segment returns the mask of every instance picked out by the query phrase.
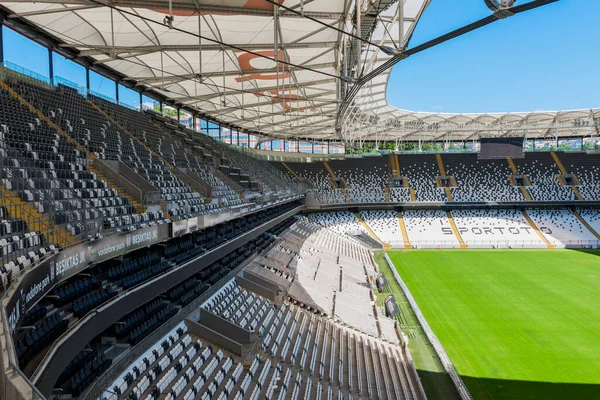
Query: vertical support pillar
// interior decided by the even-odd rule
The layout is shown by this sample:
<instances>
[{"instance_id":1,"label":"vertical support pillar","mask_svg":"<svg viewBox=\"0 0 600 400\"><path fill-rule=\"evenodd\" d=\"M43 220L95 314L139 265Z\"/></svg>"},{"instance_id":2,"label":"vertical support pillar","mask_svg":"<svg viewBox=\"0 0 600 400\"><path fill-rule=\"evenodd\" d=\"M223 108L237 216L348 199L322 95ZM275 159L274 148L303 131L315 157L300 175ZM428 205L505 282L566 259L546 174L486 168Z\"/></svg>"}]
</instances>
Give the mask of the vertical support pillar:
<instances>
[{"instance_id":1,"label":"vertical support pillar","mask_svg":"<svg viewBox=\"0 0 600 400\"><path fill-rule=\"evenodd\" d=\"M177 108L177 119L178 123L181 123L180 114L180 110L181 109Z\"/></svg>"},{"instance_id":2,"label":"vertical support pillar","mask_svg":"<svg viewBox=\"0 0 600 400\"><path fill-rule=\"evenodd\" d=\"M361 30L361 19L362 15L361 4L362 0L356 0L355 4L356 18L356 36L362 37ZM356 40L356 44L357 66L357 70L356 77L360 77L361 65L361 51L362 43L360 40Z\"/></svg>"},{"instance_id":3,"label":"vertical support pillar","mask_svg":"<svg viewBox=\"0 0 600 400\"><path fill-rule=\"evenodd\" d=\"M139 107L140 111L143 111L143 98L141 90L139 93Z\"/></svg>"},{"instance_id":4,"label":"vertical support pillar","mask_svg":"<svg viewBox=\"0 0 600 400\"><path fill-rule=\"evenodd\" d=\"M398 47L400 50L404 50L404 0L399 0L398 7L398 18L399 34L399 38Z\"/></svg>"},{"instance_id":5,"label":"vertical support pillar","mask_svg":"<svg viewBox=\"0 0 600 400\"><path fill-rule=\"evenodd\" d=\"M116 104L119 104L119 85L117 81L115 81L115 94Z\"/></svg>"},{"instance_id":6,"label":"vertical support pillar","mask_svg":"<svg viewBox=\"0 0 600 400\"><path fill-rule=\"evenodd\" d=\"M86 92L88 96L90 93L90 71L88 67L85 68L86 74Z\"/></svg>"},{"instance_id":7,"label":"vertical support pillar","mask_svg":"<svg viewBox=\"0 0 600 400\"><path fill-rule=\"evenodd\" d=\"M4 50L3 31L3 24L0 24L0 63L3 63L4 61Z\"/></svg>"},{"instance_id":8,"label":"vertical support pillar","mask_svg":"<svg viewBox=\"0 0 600 400\"><path fill-rule=\"evenodd\" d=\"M49 47L48 50L49 70L49 74L50 82L53 86L54 82L54 77L53 62L52 51Z\"/></svg>"}]
</instances>

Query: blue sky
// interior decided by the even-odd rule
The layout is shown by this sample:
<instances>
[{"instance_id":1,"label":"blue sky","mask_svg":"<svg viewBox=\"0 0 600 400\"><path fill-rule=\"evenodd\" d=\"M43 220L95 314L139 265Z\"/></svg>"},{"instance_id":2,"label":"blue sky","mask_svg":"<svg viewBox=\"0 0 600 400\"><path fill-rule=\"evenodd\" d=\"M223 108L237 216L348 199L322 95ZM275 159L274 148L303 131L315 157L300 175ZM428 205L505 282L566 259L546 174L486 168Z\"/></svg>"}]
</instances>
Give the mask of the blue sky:
<instances>
[{"instance_id":1,"label":"blue sky","mask_svg":"<svg viewBox=\"0 0 600 400\"><path fill-rule=\"evenodd\" d=\"M600 0L561 0L555 3L497 22L404 60L393 68L388 89L388 102L399 108L418 111L456 112L474 112L558 110L600 107ZM409 48L439 36L490 14L483 0L433 0L417 27ZM527 2L520 0L517 5Z\"/></svg>"},{"instance_id":2,"label":"blue sky","mask_svg":"<svg viewBox=\"0 0 600 400\"><path fill-rule=\"evenodd\" d=\"M392 72L388 89L388 102L399 108L420 111L451 112L484 112L558 110L600 107L600 13L600 0L561 0L555 3L497 22L404 60L395 66ZM409 48L491 14L483 0L433 0L418 25ZM46 49L3 27L5 60L15 63L48 77L48 53ZM85 87L85 69L54 53L54 73ZM115 83L92 72L90 78L92 90L115 99ZM139 94L120 86L119 91L120 101L133 106L139 105ZM521 5L526 0L518 0Z\"/></svg>"}]
</instances>

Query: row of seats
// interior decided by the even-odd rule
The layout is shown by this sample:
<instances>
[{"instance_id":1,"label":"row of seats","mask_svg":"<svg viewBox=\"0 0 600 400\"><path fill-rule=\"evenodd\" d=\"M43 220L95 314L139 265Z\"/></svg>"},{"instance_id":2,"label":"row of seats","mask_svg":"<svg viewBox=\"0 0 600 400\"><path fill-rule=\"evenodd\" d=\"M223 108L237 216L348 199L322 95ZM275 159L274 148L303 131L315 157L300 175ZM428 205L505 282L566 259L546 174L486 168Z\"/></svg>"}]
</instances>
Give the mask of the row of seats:
<instances>
[{"instance_id":1,"label":"row of seats","mask_svg":"<svg viewBox=\"0 0 600 400\"><path fill-rule=\"evenodd\" d=\"M348 199L338 185L332 186L333 180L324 162L303 163L283 162L272 162L281 171L293 176L289 169L293 170L295 175L309 182L312 191L321 202L326 204L354 202L361 203L386 202L386 189L390 202L444 202L449 200L442 182L438 180L444 173L451 180L450 189L453 202L482 202L486 201L513 202L527 201L519 186L513 186L512 175L526 176L532 184L525 189L534 201L562 201L577 200L575 191L560 179L561 169L550 153L526 153L525 158L513 160L516 170L516 174L507 159L497 159L489 160L479 159L477 154L441 154L442 173L436 156L431 154L368 157L329 161L330 168L346 188ZM581 185L579 189L584 200L600 200L600 182L597 177L599 171L597 155L581 153L557 153L567 173L575 175ZM398 159L398 169L392 170L391 156ZM414 191L414 200L411 194L411 187Z\"/></svg>"},{"instance_id":2,"label":"row of seats","mask_svg":"<svg viewBox=\"0 0 600 400\"><path fill-rule=\"evenodd\" d=\"M95 174L86 169L88 154L58 132L44 120L21 103L7 91L3 90L0 93L0 123L2 127L0 142L11 159L2 166L2 177L4 185L10 190L16 190L23 201L36 203L38 209L50 213L55 223L65 225L66 229L78 233L86 231L82 226L85 222L112 216L133 213L133 207L103 180L97 178ZM47 89L35 84L26 84L23 80L7 79L7 83L23 97L47 115L61 118L66 110L59 107L62 96L52 93L55 89ZM84 215L81 210L86 210Z\"/></svg>"},{"instance_id":3,"label":"row of seats","mask_svg":"<svg viewBox=\"0 0 600 400\"><path fill-rule=\"evenodd\" d=\"M193 277L170 289L157 299L135 310L116 323L101 336L113 335L117 343L125 343L135 346L165 322L177 314L181 307L188 304L202 294L213 284L248 257L256 250L264 249L273 241L272 237L266 234L259 236L210 266L200 271ZM191 375L185 380L178 376L171 381L157 393L151 389L153 379L145 380L145 385L137 386L134 379L127 379L127 388L131 391L133 387L138 387L137 393L141 398L157 396L162 397L187 392L186 385L192 385ZM205 244L200 238L207 239L207 232L197 232L191 236L185 236L176 240L176 244L162 245L157 246L163 248L163 252L173 256L175 251L186 249L190 251L201 243ZM141 251L128 256L132 258L124 262L132 264L134 259L156 260L156 252ZM92 273L106 274L112 267L98 266ZM156 379L166 370L154 371ZM218 386L225 376L212 381ZM261 212L273 216L274 209ZM260 218L254 216L253 223L260 223ZM241 230L243 225L237 224ZM221 230L215 226L214 230ZM99 336L98 341L103 341ZM142 379L139 373L138 378ZM169 359L169 363L174 360Z\"/></svg>"}]
</instances>

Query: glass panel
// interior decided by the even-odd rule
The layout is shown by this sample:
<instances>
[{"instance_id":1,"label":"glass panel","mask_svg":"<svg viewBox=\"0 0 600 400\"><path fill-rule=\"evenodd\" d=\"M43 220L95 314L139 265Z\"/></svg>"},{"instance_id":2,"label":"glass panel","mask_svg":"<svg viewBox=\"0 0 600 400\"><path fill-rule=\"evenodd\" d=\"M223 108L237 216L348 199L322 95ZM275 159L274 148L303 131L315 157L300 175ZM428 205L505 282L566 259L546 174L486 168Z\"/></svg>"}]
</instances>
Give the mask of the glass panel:
<instances>
[{"instance_id":1,"label":"glass panel","mask_svg":"<svg viewBox=\"0 0 600 400\"><path fill-rule=\"evenodd\" d=\"M136 110L139 110L140 106L139 101L139 93L131 89L127 88L120 84L118 85L119 97L119 104L126 107Z\"/></svg>"},{"instance_id":2,"label":"glass panel","mask_svg":"<svg viewBox=\"0 0 600 400\"><path fill-rule=\"evenodd\" d=\"M92 94L112 102L115 102L116 96L116 89L114 81L99 74L93 71L90 71L90 91Z\"/></svg>"},{"instance_id":3,"label":"glass panel","mask_svg":"<svg viewBox=\"0 0 600 400\"><path fill-rule=\"evenodd\" d=\"M142 109L147 110L153 110L158 113L160 113L160 102L149 97L144 95L142 95Z\"/></svg>"},{"instance_id":4,"label":"glass panel","mask_svg":"<svg viewBox=\"0 0 600 400\"><path fill-rule=\"evenodd\" d=\"M52 53L53 61L53 67L55 76L54 81L55 85L62 84L78 90L84 97L87 93L86 82L86 76L85 67L82 66L54 52Z\"/></svg>"},{"instance_id":5,"label":"glass panel","mask_svg":"<svg viewBox=\"0 0 600 400\"><path fill-rule=\"evenodd\" d=\"M5 66L9 68L43 81L49 84L49 67L48 50L44 47L30 40L5 26L2 26L3 32L3 47Z\"/></svg>"},{"instance_id":6,"label":"glass panel","mask_svg":"<svg viewBox=\"0 0 600 400\"><path fill-rule=\"evenodd\" d=\"M170 106L163 104L163 116L177 120L177 109Z\"/></svg>"},{"instance_id":7,"label":"glass panel","mask_svg":"<svg viewBox=\"0 0 600 400\"><path fill-rule=\"evenodd\" d=\"M193 115L186 112L182 110L180 110L179 117L179 123L183 125L188 129L193 129L194 126Z\"/></svg>"}]
</instances>

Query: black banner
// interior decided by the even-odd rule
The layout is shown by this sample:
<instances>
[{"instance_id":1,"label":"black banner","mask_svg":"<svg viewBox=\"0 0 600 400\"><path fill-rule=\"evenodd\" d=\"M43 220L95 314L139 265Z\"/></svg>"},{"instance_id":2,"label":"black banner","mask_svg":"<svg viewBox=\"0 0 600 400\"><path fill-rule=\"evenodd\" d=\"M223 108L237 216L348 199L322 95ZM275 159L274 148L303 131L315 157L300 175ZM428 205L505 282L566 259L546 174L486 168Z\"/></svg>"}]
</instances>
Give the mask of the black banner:
<instances>
[{"instance_id":1,"label":"black banner","mask_svg":"<svg viewBox=\"0 0 600 400\"><path fill-rule=\"evenodd\" d=\"M86 268L91 264L101 262L108 259L169 239L169 224L164 224L137 230L133 232L111 235L96 241L81 244L66 249L46 260L32 269L26 272L8 303L6 311L11 332L12 333L26 312L42 298L58 283L72 276Z\"/></svg>"},{"instance_id":2,"label":"black banner","mask_svg":"<svg viewBox=\"0 0 600 400\"><path fill-rule=\"evenodd\" d=\"M400 312L394 296L392 295L388 295L385 299L385 306L386 312L388 317L395 318Z\"/></svg>"}]
</instances>

